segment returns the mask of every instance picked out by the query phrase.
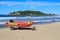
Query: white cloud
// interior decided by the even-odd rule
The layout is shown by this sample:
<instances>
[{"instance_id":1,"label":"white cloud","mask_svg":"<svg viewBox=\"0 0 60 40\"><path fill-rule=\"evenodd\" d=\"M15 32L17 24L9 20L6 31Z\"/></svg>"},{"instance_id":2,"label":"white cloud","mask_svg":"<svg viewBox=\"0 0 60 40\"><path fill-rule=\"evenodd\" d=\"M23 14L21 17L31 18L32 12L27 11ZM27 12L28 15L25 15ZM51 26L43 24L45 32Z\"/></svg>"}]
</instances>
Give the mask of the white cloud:
<instances>
[{"instance_id":1,"label":"white cloud","mask_svg":"<svg viewBox=\"0 0 60 40\"><path fill-rule=\"evenodd\" d=\"M46 2L34 2L32 1L28 2L30 1L24 2L14 2L2 1L1 3L0 1L0 5L4 5L11 6L18 5L22 5L27 6L25 5L32 6L34 7L35 6L60 6L60 3L56 3Z\"/></svg>"}]
</instances>

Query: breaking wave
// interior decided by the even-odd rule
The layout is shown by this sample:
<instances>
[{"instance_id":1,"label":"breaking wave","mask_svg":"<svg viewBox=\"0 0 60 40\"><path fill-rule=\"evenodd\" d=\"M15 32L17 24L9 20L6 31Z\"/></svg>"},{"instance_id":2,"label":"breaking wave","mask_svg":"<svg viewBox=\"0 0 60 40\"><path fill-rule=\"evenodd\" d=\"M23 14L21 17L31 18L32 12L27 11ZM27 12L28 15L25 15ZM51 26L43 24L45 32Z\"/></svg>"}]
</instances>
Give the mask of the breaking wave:
<instances>
[{"instance_id":1,"label":"breaking wave","mask_svg":"<svg viewBox=\"0 0 60 40\"><path fill-rule=\"evenodd\" d=\"M16 19L16 17L0 17L0 20L12 19Z\"/></svg>"},{"instance_id":2,"label":"breaking wave","mask_svg":"<svg viewBox=\"0 0 60 40\"><path fill-rule=\"evenodd\" d=\"M52 22L52 20L35 20L33 21L34 23L39 22ZM0 24L5 24L6 22L7 21L3 22L0 22Z\"/></svg>"}]
</instances>

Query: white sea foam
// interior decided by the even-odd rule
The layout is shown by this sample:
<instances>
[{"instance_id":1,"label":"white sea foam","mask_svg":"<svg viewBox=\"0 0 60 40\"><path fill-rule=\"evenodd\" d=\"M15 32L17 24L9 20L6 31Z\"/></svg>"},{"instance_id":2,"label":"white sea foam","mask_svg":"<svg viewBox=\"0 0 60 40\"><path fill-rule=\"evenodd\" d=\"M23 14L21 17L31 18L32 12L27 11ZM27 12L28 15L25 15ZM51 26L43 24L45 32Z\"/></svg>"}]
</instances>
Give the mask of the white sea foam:
<instances>
[{"instance_id":1,"label":"white sea foam","mask_svg":"<svg viewBox=\"0 0 60 40\"><path fill-rule=\"evenodd\" d=\"M0 20L11 19L16 19L16 17L0 17Z\"/></svg>"},{"instance_id":2,"label":"white sea foam","mask_svg":"<svg viewBox=\"0 0 60 40\"><path fill-rule=\"evenodd\" d=\"M16 18L25 19L37 19L46 18L50 19L48 18L58 18L58 16L45 16L41 17L18 17Z\"/></svg>"},{"instance_id":3,"label":"white sea foam","mask_svg":"<svg viewBox=\"0 0 60 40\"><path fill-rule=\"evenodd\" d=\"M35 20L32 22L53 22L53 20ZM0 22L0 24L5 24L7 22ZM60 20L55 19L57 20L54 21L60 21Z\"/></svg>"},{"instance_id":4,"label":"white sea foam","mask_svg":"<svg viewBox=\"0 0 60 40\"><path fill-rule=\"evenodd\" d=\"M32 22L48 22L48 20L44 20L40 21L41 20L36 20ZM5 24L7 22L0 22L0 24Z\"/></svg>"},{"instance_id":5,"label":"white sea foam","mask_svg":"<svg viewBox=\"0 0 60 40\"><path fill-rule=\"evenodd\" d=\"M18 19L16 18L21 19L31 19L29 18L33 19L37 19L44 18L49 18L47 19L52 18L53 18L53 16L51 17L0 17L0 20L5 20L14 19ZM35 20L32 22L52 22L53 20L58 21L60 21L60 19L54 19L50 20L52 19L48 20L43 20L45 19L41 20ZM0 22L0 24L3 24L7 21L3 22ZM60 17L59 15L57 18Z\"/></svg>"},{"instance_id":6,"label":"white sea foam","mask_svg":"<svg viewBox=\"0 0 60 40\"><path fill-rule=\"evenodd\" d=\"M0 24L5 24L7 22L0 22Z\"/></svg>"},{"instance_id":7,"label":"white sea foam","mask_svg":"<svg viewBox=\"0 0 60 40\"><path fill-rule=\"evenodd\" d=\"M35 22L50 22L54 20L35 20L37 21L32 21Z\"/></svg>"}]
</instances>

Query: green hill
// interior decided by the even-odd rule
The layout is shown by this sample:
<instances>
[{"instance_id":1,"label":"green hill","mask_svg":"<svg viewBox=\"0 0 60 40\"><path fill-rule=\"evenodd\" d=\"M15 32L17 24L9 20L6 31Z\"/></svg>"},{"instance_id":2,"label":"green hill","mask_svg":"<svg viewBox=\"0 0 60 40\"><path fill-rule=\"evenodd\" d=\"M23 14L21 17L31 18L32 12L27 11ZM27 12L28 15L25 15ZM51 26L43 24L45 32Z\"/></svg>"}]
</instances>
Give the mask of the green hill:
<instances>
[{"instance_id":1,"label":"green hill","mask_svg":"<svg viewBox=\"0 0 60 40\"><path fill-rule=\"evenodd\" d=\"M31 11L27 10L29 11L21 11L11 12L7 15L16 16L54 16L56 14L48 14L38 11Z\"/></svg>"}]
</instances>

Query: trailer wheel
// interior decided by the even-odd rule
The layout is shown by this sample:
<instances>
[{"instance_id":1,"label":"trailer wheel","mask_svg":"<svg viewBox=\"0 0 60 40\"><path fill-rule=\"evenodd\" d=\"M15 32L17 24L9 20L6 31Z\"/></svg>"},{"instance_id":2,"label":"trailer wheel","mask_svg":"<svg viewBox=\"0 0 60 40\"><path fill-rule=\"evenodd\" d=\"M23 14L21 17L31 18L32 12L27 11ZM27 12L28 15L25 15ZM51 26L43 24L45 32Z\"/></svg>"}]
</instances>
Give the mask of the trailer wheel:
<instances>
[{"instance_id":1,"label":"trailer wheel","mask_svg":"<svg viewBox=\"0 0 60 40\"><path fill-rule=\"evenodd\" d=\"M32 29L34 31L36 31L36 27L34 25Z\"/></svg>"},{"instance_id":2,"label":"trailer wheel","mask_svg":"<svg viewBox=\"0 0 60 40\"><path fill-rule=\"evenodd\" d=\"M14 30L14 28L12 27L10 27L10 30Z\"/></svg>"}]
</instances>

